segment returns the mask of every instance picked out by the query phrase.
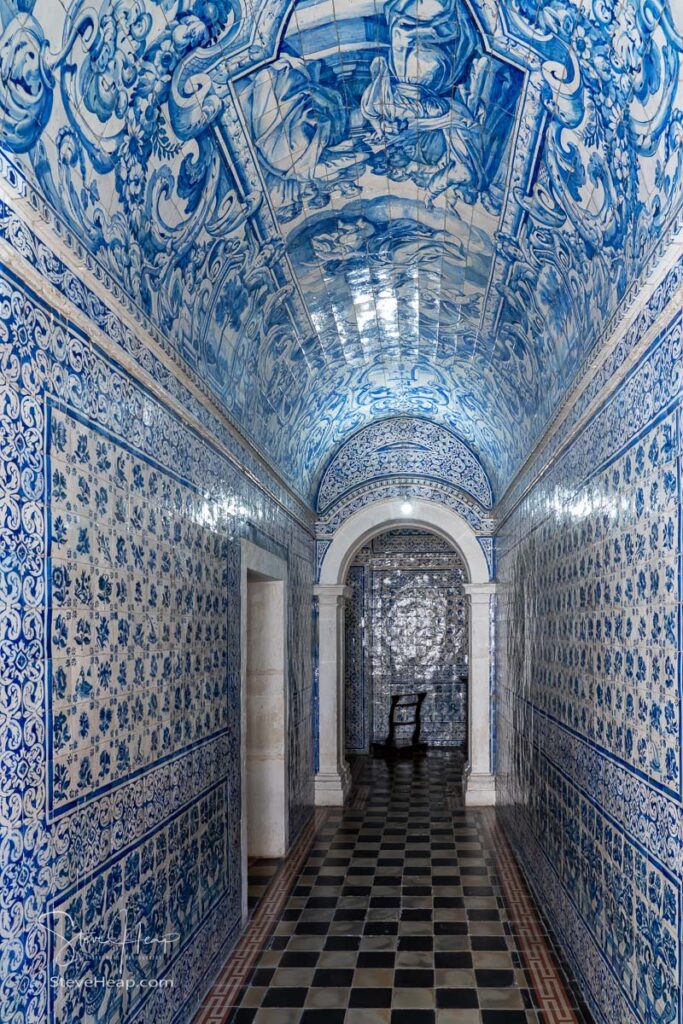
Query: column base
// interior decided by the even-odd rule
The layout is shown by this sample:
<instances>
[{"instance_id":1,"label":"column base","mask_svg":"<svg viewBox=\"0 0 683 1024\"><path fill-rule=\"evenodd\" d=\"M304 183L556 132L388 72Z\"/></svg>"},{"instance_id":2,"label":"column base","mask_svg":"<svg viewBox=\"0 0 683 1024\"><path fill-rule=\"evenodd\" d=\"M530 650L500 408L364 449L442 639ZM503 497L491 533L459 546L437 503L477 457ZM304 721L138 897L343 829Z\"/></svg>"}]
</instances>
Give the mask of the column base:
<instances>
[{"instance_id":1,"label":"column base","mask_svg":"<svg viewBox=\"0 0 683 1024\"><path fill-rule=\"evenodd\" d=\"M341 772L330 772L322 771L315 775L315 806L343 806L350 789L351 781L348 769L345 765Z\"/></svg>"},{"instance_id":2,"label":"column base","mask_svg":"<svg viewBox=\"0 0 683 1024\"><path fill-rule=\"evenodd\" d=\"M466 777L465 792L465 805L469 807L486 806L494 806L496 802L496 787L495 776L490 774L470 774Z\"/></svg>"}]
</instances>

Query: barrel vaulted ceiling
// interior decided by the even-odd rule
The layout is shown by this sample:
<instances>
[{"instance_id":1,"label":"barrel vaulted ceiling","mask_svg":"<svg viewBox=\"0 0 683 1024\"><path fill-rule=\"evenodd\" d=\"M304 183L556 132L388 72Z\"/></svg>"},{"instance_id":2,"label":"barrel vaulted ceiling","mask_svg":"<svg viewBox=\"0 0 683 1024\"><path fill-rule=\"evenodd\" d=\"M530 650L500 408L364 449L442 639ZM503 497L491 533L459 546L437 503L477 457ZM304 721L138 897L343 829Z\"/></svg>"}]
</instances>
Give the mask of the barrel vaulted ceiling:
<instances>
[{"instance_id":1,"label":"barrel vaulted ceiling","mask_svg":"<svg viewBox=\"0 0 683 1024\"><path fill-rule=\"evenodd\" d=\"M416 415L446 424L480 456L499 494L542 429L601 329L672 219L681 195L683 7L652 0L250 0L0 0L0 146L221 403L227 412L304 495L311 496L330 453L362 425L395 415Z\"/></svg>"}]
</instances>

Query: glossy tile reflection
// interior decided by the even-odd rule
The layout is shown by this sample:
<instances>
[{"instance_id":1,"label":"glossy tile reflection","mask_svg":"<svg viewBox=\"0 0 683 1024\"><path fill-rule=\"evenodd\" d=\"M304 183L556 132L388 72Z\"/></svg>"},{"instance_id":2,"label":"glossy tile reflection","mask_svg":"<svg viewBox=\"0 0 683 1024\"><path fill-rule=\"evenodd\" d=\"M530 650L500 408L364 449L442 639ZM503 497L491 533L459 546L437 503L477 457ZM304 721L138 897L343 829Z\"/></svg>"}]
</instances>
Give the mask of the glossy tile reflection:
<instances>
[{"instance_id":1,"label":"glossy tile reflection","mask_svg":"<svg viewBox=\"0 0 683 1024\"><path fill-rule=\"evenodd\" d=\"M203 1010L243 1021L367 1024L569 1024L579 1021L519 872L523 872L598 1024L683 1024L683 244L683 0L0 0L0 1023L20 1024L189 1024L231 952L238 967ZM345 755L385 738L391 694L424 689L425 761L402 765L359 762L353 790ZM247 587L247 552L278 567L277 628L253 627L264 592ZM249 822L278 823L278 845L250 848L288 861L248 868ZM446 537L461 558L426 546L416 533L380 544L378 535L405 527ZM466 813L457 796L462 762L437 754L467 738ZM131 950L120 935L146 937Z\"/></svg>"},{"instance_id":2,"label":"glossy tile reflection","mask_svg":"<svg viewBox=\"0 0 683 1024\"><path fill-rule=\"evenodd\" d=\"M310 500L330 452L363 425L406 414L441 422L470 444L501 493L519 468L604 328L669 233L680 203L681 36L675 3L662 3L653 17L645 0L554 4L501 0L325 4L311 0L190 3L185 0L5 0L0 9L0 32L7 59L0 99L2 174L11 192L18 187L80 265L94 273L197 385L207 391L298 491ZM3 209L3 236L16 240L11 209Z\"/></svg>"},{"instance_id":3,"label":"glossy tile reflection","mask_svg":"<svg viewBox=\"0 0 683 1024\"><path fill-rule=\"evenodd\" d=\"M0 274L0 297L5 313L0 359L3 400L0 455L2 638L0 642L0 705L4 719L0 797L3 897L7 918L0 928L0 1021L113 1024L129 1020L170 1021L177 1011L191 1016L210 962L235 942L240 926L239 710L240 706L240 540L244 534L288 558L289 662L286 682L290 697L287 816L294 835L308 819L312 802L313 738L311 728L311 596L313 547L309 532L277 502L265 471L249 480L237 470L233 453L218 449L5 269ZM92 955L68 958L75 929L89 935L96 919L109 937L134 926L143 935L174 934L173 944L149 942L121 967L112 942L98 941ZM122 970L132 985L110 985L91 1013L82 996ZM171 972L175 985L164 988L155 981Z\"/></svg>"},{"instance_id":4,"label":"glossy tile reflection","mask_svg":"<svg viewBox=\"0 0 683 1024\"><path fill-rule=\"evenodd\" d=\"M282 1021L305 1024L326 1020L347 1024L543 1024L588 1022L568 993L540 927L535 956L542 957L553 994L551 1002L535 988L525 949L528 936L539 926L519 917L523 889L508 868L509 854L491 812L465 812L461 800L463 760L455 753L435 752L418 760L393 762L366 759L357 773L357 796L347 811L330 811L326 821L310 841L310 852L301 870L292 876L285 865L279 885L292 887L282 913L271 920L272 934L245 974L241 957L229 962L196 1018L196 1024L275 1024ZM230 991L230 975L249 979L240 993L222 1000L221 993Z\"/></svg>"},{"instance_id":5,"label":"glossy tile reflection","mask_svg":"<svg viewBox=\"0 0 683 1024\"><path fill-rule=\"evenodd\" d=\"M542 903L547 905L595 1012L611 1024L681 1017L681 850L683 843L681 788L681 502L680 313L676 313L610 398L603 403L505 522L497 544L501 587L497 617L500 699L498 703L499 793L508 830Z\"/></svg>"},{"instance_id":6,"label":"glossy tile reflection","mask_svg":"<svg viewBox=\"0 0 683 1024\"><path fill-rule=\"evenodd\" d=\"M467 747L467 667L469 639L465 592L466 569L461 557L445 540L423 530L393 530L377 537L357 552L347 574L351 593L346 615L345 694L346 749L350 752L368 752L372 743L384 743L388 733L391 696L402 693L425 693L421 716L421 739L431 746Z\"/></svg>"}]
</instances>

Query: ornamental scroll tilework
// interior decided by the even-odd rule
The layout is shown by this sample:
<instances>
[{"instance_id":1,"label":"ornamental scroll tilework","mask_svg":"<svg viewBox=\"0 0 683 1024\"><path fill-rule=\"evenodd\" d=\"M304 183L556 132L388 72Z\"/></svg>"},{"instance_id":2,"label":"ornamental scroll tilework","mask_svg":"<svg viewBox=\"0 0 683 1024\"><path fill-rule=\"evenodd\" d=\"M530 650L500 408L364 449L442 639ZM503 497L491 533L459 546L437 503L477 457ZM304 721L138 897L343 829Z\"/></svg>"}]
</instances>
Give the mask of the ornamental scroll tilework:
<instances>
[{"instance_id":1,"label":"ornamental scroll tilework","mask_svg":"<svg viewBox=\"0 0 683 1024\"><path fill-rule=\"evenodd\" d=\"M359 486L381 479L414 474L456 487L468 494L485 510L490 510L493 501L491 487L485 471L478 460L461 440L450 431L436 424L414 418L396 417L367 426L356 433L336 452L323 473L317 497L317 512L322 516Z\"/></svg>"},{"instance_id":2,"label":"ornamental scroll tilework","mask_svg":"<svg viewBox=\"0 0 683 1024\"><path fill-rule=\"evenodd\" d=\"M0 582L1 586L0 705L6 726L0 733L0 862L3 880L0 922L0 1019L32 1024L84 1020L99 1024L163 1024L190 1019L202 986L233 940L240 921L239 758L239 540L243 532L289 557L293 584L288 598L299 643L290 643L290 687L293 691L291 799L290 815L294 833L312 799L310 721L310 592L313 570L310 540L262 491L76 330L3 269L0 273L0 407L3 413L0 440ZM174 988L116 990L87 984L89 979L113 977L114 957L106 938L116 939L126 928L173 938L152 948L127 947L123 974L153 980L159 971L173 976ZM87 936L103 940L94 956Z\"/></svg>"},{"instance_id":3,"label":"ornamental scroll tilework","mask_svg":"<svg viewBox=\"0 0 683 1024\"><path fill-rule=\"evenodd\" d=\"M613 974L602 990L608 996L615 987L615 979L622 990L604 1012L610 1022L621 1024L626 1020L659 1021L678 1021L681 978L680 922L681 918L681 881L626 834L556 766L536 758L533 767L541 773L547 790L558 796L544 808L545 847L551 863L561 866L566 886L573 897L579 917L602 949L605 962ZM575 831L575 853L569 854L563 835L569 821Z\"/></svg>"},{"instance_id":4,"label":"ornamental scroll tilework","mask_svg":"<svg viewBox=\"0 0 683 1024\"><path fill-rule=\"evenodd\" d=\"M0 6L0 129L6 174L62 225L61 236L79 239L89 261L181 364L205 383L301 491L311 498L314 480L330 450L365 422L406 412L439 420L472 444L488 465L498 494L533 443L604 323L639 276L681 206L681 35L677 5L644 0L540 3L535 0L438 0L417 18L410 0L336 5L334 19L322 2L159 0L5 0Z\"/></svg>"},{"instance_id":5,"label":"ornamental scroll tilework","mask_svg":"<svg viewBox=\"0 0 683 1024\"><path fill-rule=\"evenodd\" d=\"M371 503L392 498L403 499L407 495L432 501L449 508L467 522L477 534L486 557L490 575L494 573L494 541L490 534L494 526L491 508L493 497L490 481L482 464L462 441L450 431L438 425L413 417L392 417L360 429L334 454L324 470L317 496L318 520L316 526L318 575L331 538L348 517Z\"/></svg>"},{"instance_id":6,"label":"ornamental scroll tilework","mask_svg":"<svg viewBox=\"0 0 683 1024\"><path fill-rule=\"evenodd\" d=\"M420 475L408 476L397 475L390 478L360 485L337 503L323 516L318 519L316 530L320 537L331 537L350 515L371 503L389 499L404 499L407 495L432 501L450 508L470 525L476 533L490 533L493 528L493 517L485 512L477 502L467 496L459 487L430 480Z\"/></svg>"},{"instance_id":7,"label":"ornamental scroll tilework","mask_svg":"<svg viewBox=\"0 0 683 1024\"><path fill-rule=\"evenodd\" d=\"M370 742L383 742L388 732L388 710L392 693L427 691L423 712L422 739L434 746L465 746L467 734L467 688L465 683L467 647L466 609L463 583L466 575L459 555L443 540L423 531L395 530L379 536L357 554L346 579L352 593L347 618L346 645L346 750L357 752L368 751Z\"/></svg>"},{"instance_id":8,"label":"ornamental scroll tilework","mask_svg":"<svg viewBox=\"0 0 683 1024\"><path fill-rule=\"evenodd\" d=\"M499 792L510 834L522 854L528 877L551 912L598 1020L616 1024L681 1019L681 888L683 877L683 803L681 799L681 316L677 311L648 351L504 525L497 540L500 587L497 619Z\"/></svg>"},{"instance_id":9,"label":"ornamental scroll tilework","mask_svg":"<svg viewBox=\"0 0 683 1024\"><path fill-rule=\"evenodd\" d=\"M230 812L227 785L224 781L154 836L129 847L121 858L50 903L46 924L49 931L49 961L60 984L51 987L49 1019L58 1022L124 1021L132 1018L139 1008L144 990L140 979L153 983L168 974L172 979L177 948L207 918L219 894L227 888L229 877L228 847L225 841L225 823ZM89 978L113 983L78 989L78 983ZM87 935L100 952L95 960L85 945ZM122 941L129 944L122 952Z\"/></svg>"}]
</instances>

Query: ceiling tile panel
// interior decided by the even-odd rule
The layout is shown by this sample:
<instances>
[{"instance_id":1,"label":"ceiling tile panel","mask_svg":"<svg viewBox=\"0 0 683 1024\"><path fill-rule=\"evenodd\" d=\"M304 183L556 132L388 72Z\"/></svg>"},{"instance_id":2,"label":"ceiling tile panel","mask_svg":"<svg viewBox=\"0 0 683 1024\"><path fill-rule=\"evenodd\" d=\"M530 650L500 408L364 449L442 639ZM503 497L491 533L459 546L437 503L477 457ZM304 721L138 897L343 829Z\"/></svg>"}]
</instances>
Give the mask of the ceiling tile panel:
<instances>
[{"instance_id":1,"label":"ceiling tile panel","mask_svg":"<svg viewBox=\"0 0 683 1024\"><path fill-rule=\"evenodd\" d=\"M681 198L683 24L678 5L648 0L342 0L64 0L0 0L0 148L76 234L261 451L308 498L333 451L363 425L395 415L419 416L445 425L472 446L500 494L557 406L629 285L639 277L677 211Z\"/></svg>"}]
</instances>

